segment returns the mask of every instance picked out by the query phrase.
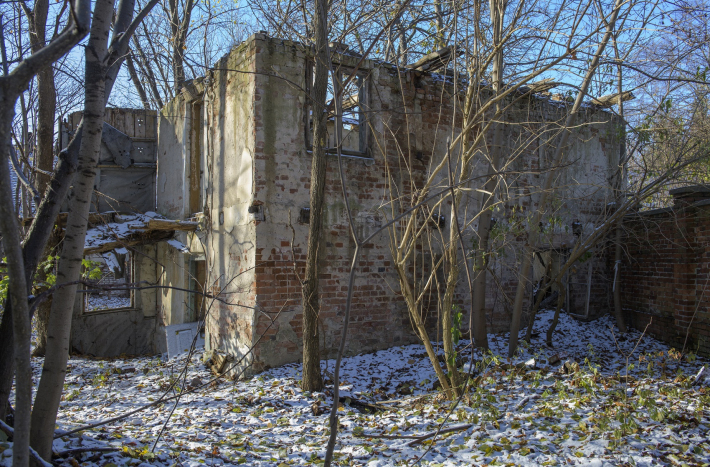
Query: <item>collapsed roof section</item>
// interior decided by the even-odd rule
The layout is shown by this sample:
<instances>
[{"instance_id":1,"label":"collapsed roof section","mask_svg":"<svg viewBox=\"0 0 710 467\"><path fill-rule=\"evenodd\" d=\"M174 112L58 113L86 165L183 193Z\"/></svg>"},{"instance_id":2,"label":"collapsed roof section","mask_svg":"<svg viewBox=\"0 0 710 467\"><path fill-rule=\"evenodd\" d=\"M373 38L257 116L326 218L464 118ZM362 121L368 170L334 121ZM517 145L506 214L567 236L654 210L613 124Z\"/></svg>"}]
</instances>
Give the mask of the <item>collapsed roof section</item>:
<instances>
[{"instance_id":1,"label":"collapsed roof section","mask_svg":"<svg viewBox=\"0 0 710 467\"><path fill-rule=\"evenodd\" d=\"M149 212L145 214L133 213L129 214L113 213L107 213L104 220L108 221L89 229L86 236L84 251L84 255L103 253L117 248L138 246L155 243L172 239L175 231L196 231L198 227L198 222L173 220L166 219L153 212Z\"/></svg>"}]
</instances>

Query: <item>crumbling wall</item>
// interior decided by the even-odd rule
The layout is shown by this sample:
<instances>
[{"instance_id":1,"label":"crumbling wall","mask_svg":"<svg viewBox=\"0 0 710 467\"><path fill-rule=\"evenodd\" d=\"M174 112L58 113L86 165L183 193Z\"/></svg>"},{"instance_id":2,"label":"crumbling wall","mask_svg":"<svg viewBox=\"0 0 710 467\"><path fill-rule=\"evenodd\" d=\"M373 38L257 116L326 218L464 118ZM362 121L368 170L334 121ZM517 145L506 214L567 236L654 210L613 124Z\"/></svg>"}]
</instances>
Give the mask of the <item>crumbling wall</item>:
<instances>
[{"instance_id":1,"label":"crumbling wall","mask_svg":"<svg viewBox=\"0 0 710 467\"><path fill-rule=\"evenodd\" d=\"M254 342L255 294L256 220L250 209L254 204L253 171L253 159L255 151L254 133L260 124L254 119L254 102L260 98L255 92L255 56L258 52L256 44L252 41L241 45L215 64L214 70L210 77L212 84L206 90L203 104L205 124L203 145L204 169L204 198L206 221L209 231L205 243L208 268L207 282L211 293L218 297L208 303L206 325L208 346L240 358L248 352ZM240 364L246 365L249 358Z\"/></svg>"},{"instance_id":2,"label":"crumbling wall","mask_svg":"<svg viewBox=\"0 0 710 467\"><path fill-rule=\"evenodd\" d=\"M257 49L255 118L256 124L255 203L262 207L265 220L256 224L256 307L272 316L280 314L275 324L261 314L256 334L266 333L256 352L261 365L276 365L300 359L302 314L299 276L303 275L307 226L298 222L300 210L309 205L310 152L306 145L304 123L307 50L293 42L257 37L253 39ZM400 72L392 66L364 60L360 67L369 73L366 80L370 93L371 158L343 157L343 169L358 234L363 239L385 222L383 206L387 201L387 168L404 194L411 193L411 177L420 187L423 175L446 154L447 139L459 131L451 126L456 106L462 105L452 80L433 75ZM574 218L583 223L583 235L591 232L603 216L605 205L614 200L608 182L618 162L621 144L617 127L608 113L589 107L583 112L582 123L569 143L567 166L560 168L551 211L547 217L546 248L565 251L577 241L569 226ZM391 264L388 236L384 232L365 245L357 267L347 353L357 353L414 342L409 319L398 291L398 278ZM497 216L503 224L513 213L513 207L522 208L525 216L538 206L539 189L546 174L538 170L547 167L560 137L558 124L566 115L566 103L532 97L524 100L508 114L504 140L507 149L525 147L514 161L521 175L507 177L511 187ZM350 236L335 155L330 155L328 161L320 285L324 356L329 357L339 339L347 291L347 274L355 245ZM491 265L498 277L490 280L486 304L491 331L507 330L510 319L510 307L517 283L520 243L507 246ZM603 257L589 260L594 267L590 316L605 311L608 302ZM575 268L571 279L584 285L571 293L571 303L578 314L586 310L588 268ZM479 196L467 196L468 209L461 209L459 223L467 225L480 202ZM467 310L470 298L463 270L455 298ZM441 233L447 238L453 223L447 204L441 212L447 223ZM352 67L361 60L357 56L338 55L338 63ZM529 122L541 122L533 139ZM483 174L486 168L480 161L473 172ZM467 245L471 238L470 232L465 233Z\"/></svg>"},{"instance_id":3,"label":"crumbling wall","mask_svg":"<svg viewBox=\"0 0 710 467\"><path fill-rule=\"evenodd\" d=\"M142 109L107 108L104 118L105 122L130 138L130 151L125 154L115 154L115 147L109 147L103 137L95 184L96 193L92 200L92 211L146 212L155 210L155 189L157 130L156 112ZM92 311L85 309L84 293L78 293L73 314L71 343L73 351L104 357L110 357L125 354L139 355L160 353L166 350L161 320L157 319L158 309L155 289L133 290L130 307ZM157 281L156 268L157 247L152 244L134 248L132 282L146 281L153 284ZM81 119L81 111L70 115L64 127L71 133L77 129Z\"/></svg>"},{"instance_id":4,"label":"crumbling wall","mask_svg":"<svg viewBox=\"0 0 710 467\"><path fill-rule=\"evenodd\" d=\"M87 355L106 357L114 357L122 354L131 355L151 355L166 352L163 324L158 318L155 289L147 289L133 291L132 307L127 308L93 311L85 310L83 293L78 293L73 312L71 344L72 351ZM156 245L145 245L135 248L133 271L133 281L137 283L144 281L148 283L155 283L157 279Z\"/></svg>"},{"instance_id":5,"label":"crumbling wall","mask_svg":"<svg viewBox=\"0 0 710 467\"><path fill-rule=\"evenodd\" d=\"M190 143L189 139L191 122L186 101L181 95L166 104L160 112L158 118L158 157L156 198L157 204L156 208L158 213L170 219L184 219L187 212L185 207L188 192L186 181L187 175L185 162L189 157Z\"/></svg>"},{"instance_id":6,"label":"crumbling wall","mask_svg":"<svg viewBox=\"0 0 710 467\"><path fill-rule=\"evenodd\" d=\"M196 214L195 209L199 209L199 203L191 203L191 180L199 185L202 178L202 167L193 163L196 151L201 153L200 142L194 140L199 133L193 130L203 124L202 119L193 112L195 98L187 93L181 93L160 111L158 122L158 161L157 174L156 211L167 218L181 220L189 218ZM160 266L159 282L162 287L158 292L158 307L161 319L165 326L197 321L199 312L195 307L194 293L188 290L199 288L190 272L190 261L203 256L202 233L176 232L175 239L183 246L185 251L169 243L159 243L157 255Z\"/></svg>"},{"instance_id":7,"label":"crumbling wall","mask_svg":"<svg viewBox=\"0 0 710 467\"><path fill-rule=\"evenodd\" d=\"M311 51L300 44L256 34L217 63L206 87L204 100L205 212L210 230L205 248L213 291L226 299L214 301L208 320L209 345L239 358L264 334L254 352L255 369L300 360L302 331L301 283L306 255L307 223L300 221L301 210L309 206L311 154L306 141L306 119L309 108L305 88ZM343 170L358 236L364 238L384 224L388 213L388 176L404 196L411 195L432 167L446 154L447 140L461 131L451 124L463 98L451 77L399 70L390 65L364 60L359 64L366 77L369 132L368 157L342 157ZM588 234L601 222L605 206L614 199L609 184L622 148L617 125L609 113L588 106L566 150L566 165L557 169L558 185L545 220L542 250L565 254L578 239L569 227L574 219L582 223L582 235ZM567 114L567 102L523 96L505 117L504 150L519 151L508 170L519 175L508 175L495 216L501 229L537 209L539 190L560 137L559 124ZM387 233L380 233L363 246L354 287L350 332L346 349L351 354L415 342L392 263ZM336 155L328 156L320 283L324 357L331 357L342 328L347 288L347 277L354 248L341 191ZM520 239L497 247L485 301L491 331L507 330L522 249ZM608 302L603 258L589 259L593 266L590 316L604 311ZM582 284L570 294L570 306L577 314L585 311L589 282L588 267L578 267L571 274L570 282ZM480 193L468 192L459 222L465 229L465 243L473 249L472 232L478 225L471 218L480 204ZM463 269L455 300L467 311L471 300ZM446 219L441 234L447 238L453 224L448 203L442 204L440 214ZM360 57L338 54L336 62L351 68L360 62ZM484 157L478 155L474 173L485 175ZM481 178L468 186L479 189Z\"/></svg>"}]
</instances>

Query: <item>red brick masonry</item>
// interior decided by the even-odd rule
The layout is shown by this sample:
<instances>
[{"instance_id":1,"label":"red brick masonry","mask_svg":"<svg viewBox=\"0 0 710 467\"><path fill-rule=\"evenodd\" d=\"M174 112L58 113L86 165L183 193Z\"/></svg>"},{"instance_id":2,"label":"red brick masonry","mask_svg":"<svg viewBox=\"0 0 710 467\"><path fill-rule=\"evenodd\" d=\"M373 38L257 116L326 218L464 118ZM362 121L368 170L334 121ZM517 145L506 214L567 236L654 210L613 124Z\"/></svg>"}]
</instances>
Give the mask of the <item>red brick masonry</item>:
<instances>
[{"instance_id":1,"label":"red brick masonry","mask_svg":"<svg viewBox=\"0 0 710 467\"><path fill-rule=\"evenodd\" d=\"M622 305L630 325L642 331L648 324L647 332L683 350L710 356L710 318L707 305L710 298L710 188L696 186L671 190L670 194L674 197L674 206L670 208L641 212L626 217L624 226L626 230L625 255L621 265L620 285L622 294Z\"/></svg>"}]
</instances>

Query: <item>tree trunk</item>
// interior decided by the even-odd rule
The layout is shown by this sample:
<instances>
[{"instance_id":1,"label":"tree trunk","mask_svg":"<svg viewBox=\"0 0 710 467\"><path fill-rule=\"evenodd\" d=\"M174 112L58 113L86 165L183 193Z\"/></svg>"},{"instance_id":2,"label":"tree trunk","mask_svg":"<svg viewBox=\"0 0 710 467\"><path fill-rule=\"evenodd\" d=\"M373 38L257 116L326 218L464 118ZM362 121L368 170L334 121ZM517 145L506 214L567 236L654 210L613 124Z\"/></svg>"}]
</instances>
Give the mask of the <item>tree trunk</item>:
<instances>
[{"instance_id":1,"label":"tree trunk","mask_svg":"<svg viewBox=\"0 0 710 467\"><path fill-rule=\"evenodd\" d=\"M131 52L126 57L126 62L128 71L135 88L138 93L141 100L143 106L146 110L150 110L150 104L148 100L147 95L138 75L137 71L136 71Z\"/></svg>"},{"instance_id":2,"label":"tree trunk","mask_svg":"<svg viewBox=\"0 0 710 467\"><path fill-rule=\"evenodd\" d=\"M11 300L5 300L5 310L0 328L0 420L5 422L8 412L8 404L11 391L14 372L15 368L13 327L12 314L12 304Z\"/></svg>"},{"instance_id":3,"label":"tree trunk","mask_svg":"<svg viewBox=\"0 0 710 467\"><path fill-rule=\"evenodd\" d=\"M448 257L449 267L449 272L446 279L444 298L441 313L442 338L446 364L452 392L451 397L459 397L461 393L461 387L458 369L456 365L456 356L452 333L454 332L452 316L454 303L455 288L458 281L459 272L458 257L458 248L459 244L456 237L459 233L455 231L454 216L458 215L454 210L460 203L460 198L457 193L457 202L452 204L452 212L450 230L450 238L448 248L445 253Z\"/></svg>"},{"instance_id":4,"label":"tree trunk","mask_svg":"<svg viewBox=\"0 0 710 467\"><path fill-rule=\"evenodd\" d=\"M37 173L37 181L36 186L41 195L45 193L51 178L48 174L41 172L52 172L54 157L54 129L56 105L56 92L53 69L51 63L41 69L37 76L38 101L36 167L42 171ZM32 52L36 53L46 45L46 31L49 0L37 0L29 19L30 29L30 41Z\"/></svg>"},{"instance_id":5,"label":"tree trunk","mask_svg":"<svg viewBox=\"0 0 710 467\"><path fill-rule=\"evenodd\" d=\"M4 253L7 259L9 280L8 295L11 303L12 323L14 334L14 364L17 369L16 380L16 397L14 431L13 466L22 467L29 465L29 448L30 416L32 397L32 372L30 362L30 345L31 329L28 310L27 286L20 240L20 231L12 205L12 194L9 164L9 151L11 143L11 124L14 114L14 109L17 96L10 92L3 86L0 90L0 99L2 111L0 133L0 148L2 156L0 163L0 233L2 237ZM2 395L2 405L7 404L7 396ZM6 310L5 316L9 315L10 310Z\"/></svg>"},{"instance_id":6,"label":"tree trunk","mask_svg":"<svg viewBox=\"0 0 710 467\"><path fill-rule=\"evenodd\" d=\"M48 324L52 301L51 294L47 299L40 303L37 307L36 327L37 335L37 340L35 348L32 355L36 357L41 357L45 356L48 331ZM61 238L56 230L46 245L43 258L57 255L57 248L61 240ZM45 282L47 278L47 273L41 267L36 276L37 282ZM37 288L36 295L47 290L50 286L43 286Z\"/></svg>"},{"instance_id":7,"label":"tree trunk","mask_svg":"<svg viewBox=\"0 0 710 467\"><path fill-rule=\"evenodd\" d=\"M80 278L87 225L95 179L96 167L99 158L105 105L105 88L108 42L113 6L113 0L98 0L95 5L90 37L85 51L85 103L83 119L83 135L79 152L79 172L74 184L57 276L57 284L75 281ZM51 450L58 407L62 393L69 351L72 314L77 285L62 287L55 294L50 313L46 356L32 416L32 445L44 459L51 460Z\"/></svg>"},{"instance_id":8,"label":"tree trunk","mask_svg":"<svg viewBox=\"0 0 710 467\"><path fill-rule=\"evenodd\" d=\"M41 196L44 196L49 186L54 162L54 120L56 109L56 90L52 65L50 64L42 69L37 76L38 98L36 168L40 170L36 174L36 186ZM36 35L36 40L31 41L34 54L46 45L46 27L48 8L48 0L40 0L35 3L33 18L33 30L31 36ZM34 354L43 356L46 343L47 329L51 299L44 302L39 306L37 318L37 345ZM53 254L53 248L45 252L44 258L49 254Z\"/></svg>"},{"instance_id":9,"label":"tree trunk","mask_svg":"<svg viewBox=\"0 0 710 467\"><path fill-rule=\"evenodd\" d=\"M608 21L605 33L590 63L572 108L564 124L561 137L552 160L552 164L546 176L540 197L538 207L528 225L528 237L524 248L522 264L520 270L519 277L511 320L508 357L512 358L517 348L523 305L524 296L527 283L526 279L529 275L533 251L539 237L539 225L547 204L557 172L564 160L567 144L580 107L598 67L600 59L611 37L622 5L624 0L616 0L611 14Z\"/></svg>"},{"instance_id":10,"label":"tree trunk","mask_svg":"<svg viewBox=\"0 0 710 467\"><path fill-rule=\"evenodd\" d=\"M444 20L444 16L443 12L442 3L440 0L435 0L434 5L434 12L436 20L436 35L435 44L437 49L441 49L446 47Z\"/></svg>"},{"instance_id":11,"label":"tree trunk","mask_svg":"<svg viewBox=\"0 0 710 467\"><path fill-rule=\"evenodd\" d=\"M447 377L440 365L436 351L433 346L429 337L424 320L421 315L414 291L407 280L406 263L402 261L397 261L396 266L400 283L401 291L406 303L412 321L414 325L415 331L422 342L445 395L449 399L453 399L453 393Z\"/></svg>"},{"instance_id":12,"label":"tree trunk","mask_svg":"<svg viewBox=\"0 0 710 467\"><path fill-rule=\"evenodd\" d=\"M29 229L22 246L26 279L26 284L31 287L33 274L40 261L46 245L53 229L54 223L62 203L66 198L75 174L79 147L82 132L81 125L66 151L60 153L59 163L50 183L50 187L37 210L35 218ZM11 391L12 381L14 371L12 314L5 313L0 328L0 401L7 399ZM6 415L6 407L0 402L0 419L4 419Z\"/></svg>"},{"instance_id":13,"label":"tree trunk","mask_svg":"<svg viewBox=\"0 0 710 467\"><path fill-rule=\"evenodd\" d=\"M488 173L482 196L481 212L479 219L477 233L479 243L474 262L474 294L472 308L474 339L475 346L482 349L488 349L486 314L485 306L487 283L487 272L490 244L490 235L492 212L490 208L494 201L494 196L497 186L497 177L495 173L501 168L503 135L504 123L494 123L493 143L489 157ZM490 13L493 26L493 39L494 47L499 47L502 40L502 29L505 11L505 6L499 2L491 0L490 5ZM503 53L502 48L496 55L492 63L492 81L494 92L498 93L502 90L503 82ZM506 106L498 100L496 106L496 115L502 115L502 109Z\"/></svg>"},{"instance_id":14,"label":"tree trunk","mask_svg":"<svg viewBox=\"0 0 710 467\"><path fill-rule=\"evenodd\" d=\"M552 347L552 338L557 325L559 319L559 315L565 301L566 293L565 289L562 285L561 281L557 281L557 285L559 290L558 300L554 316L546 335L546 344L548 347Z\"/></svg>"},{"instance_id":15,"label":"tree trunk","mask_svg":"<svg viewBox=\"0 0 710 467\"><path fill-rule=\"evenodd\" d=\"M186 48L186 42L187 34L190 23L191 14L194 4L194 0L186 0L182 13L183 17L180 19L179 5L177 0L169 0L170 18L171 25L172 43L173 55L172 53L173 64L173 71L175 86L175 92L179 93L185 81L184 58L184 51Z\"/></svg>"},{"instance_id":16,"label":"tree trunk","mask_svg":"<svg viewBox=\"0 0 710 467\"><path fill-rule=\"evenodd\" d=\"M65 201L76 172L83 130L83 120L67 148L59 154L59 161L50 182L49 188L38 208L34 219L25 237L22 247L26 278L26 283L31 287L33 273L39 263L46 244L51 234L62 203ZM87 0L74 0L77 23L72 23L44 49L41 63L54 62L85 37L91 23L91 2ZM0 400L5 400L11 389L13 372L13 336L11 316L6 313L0 325ZM131 29L128 34L123 34L124 42L119 43L113 55L105 82L105 105L128 49L128 42L135 29ZM134 2L130 0L121 0L115 26L117 31L125 31L129 30L134 11ZM31 71L38 67L31 57L19 65L13 73L16 78L24 78L29 81L29 71L20 75L16 74L23 64L28 64L25 68ZM138 14L142 19L155 5L158 0L151 0ZM0 402L0 420L5 418L5 405ZM23 90L27 84L18 87Z\"/></svg>"},{"instance_id":17,"label":"tree trunk","mask_svg":"<svg viewBox=\"0 0 710 467\"><path fill-rule=\"evenodd\" d=\"M0 140L0 150L3 156L3 165L9 158L7 152L11 143L10 135L12 118L17 100L32 79L43 67L59 59L75 46L88 32L91 17L90 0L75 0L72 4L74 18L60 34L39 53L35 54L17 64L9 75L3 41L0 45L2 51L3 75L0 79ZM6 302L5 312L0 328L0 419L5 420L8 396L12 385L15 357L13 327L24 329L21 323L15 324L12 318L12 299ZM50 231L57 211L47 216L47 211L39 208L27 239L22 247L23 274L26 291L23 295L27 296L31 282L31 277ZM12 197L3 192L0 203L6 202L12 213L11 203ZM20 368L19 378L25 378L25 368ZM49 229L36 228L38 224L45 225L49 222ZM31 320L25 303L20 309L24 309L29 320ZM24 411L16 412L16 417L25 417ZM56 201L56 197L46 196L43 201L52 200ZM19 240L19 228L12 232ZM22 392L20 388L25 384L18 381L18 392ZM22 395L31 396L31 388ZM23 348L22 340L18 339L18 347ZM63 184L68 188L70 179ZM43 247L37 247L38 240ZM28 262L28 257L36 260ZM0 33L3 27L0 21ZM20 353L19 358L25 358Z\"/></svg>"},{"instance_id":18,"label":"tree trunk","mask_svg":"<svg viewBox=\"0 0 710 467\"><path fill-rule=\"evenodd\" d=\"M307 391L318 391L322 389L323 383L320 368L320 356L318 322L319 314L319 266L318 255L322 229L322 220L326 174L326 156L325 149L327 141L325 104L327 96L329 52L327 40L327 28L328 4L327 0L318 0L315 5L314 24L315 43L316 51L314 80L312 94L313 143L310 187L310 217L305 275L302 290L303 312L303 369L302 390Z\"/></svg>"},{"instance_id":19,"label":"tree trunk","mask_svg":"<svg viewBox=\"0 0 710 467\"><path fill-rule=\"evenodd\" d=\"M616 228L615 235L615 259L614 268L613 291L613 295L615 319L620 332L625 333L627 330L621 303L621 288L620 279L622 255L622 245L623 227L622 222L624 221L620 219ZM621 205L617 202L617 208Z\"/></svg>"},{"instance_id":20,"label":"tree trunk","mask_svg":"<svg viewBox=\"0 0 710 467\"><path fill-rule=\"evenodd\" d=\"M621 302L621 283L620 279L622 255L623 218L620 218L617 225L615 234L615 260L613 286L613 295L615 319L620 332L625 333L627 330ZM620 209L624 200L625 170L626 165L624 160L626 157L624 144L624 150L620 156L616 186L617 196L615 209ZM623 68L620 59L616 35L613 39L613 44L616 58L618 62L617 69L617 90L621 96L623 92ZM622 122L624 121L624 104L622 99L619 99L619 115Z\"/></svg>"}]
</instances>

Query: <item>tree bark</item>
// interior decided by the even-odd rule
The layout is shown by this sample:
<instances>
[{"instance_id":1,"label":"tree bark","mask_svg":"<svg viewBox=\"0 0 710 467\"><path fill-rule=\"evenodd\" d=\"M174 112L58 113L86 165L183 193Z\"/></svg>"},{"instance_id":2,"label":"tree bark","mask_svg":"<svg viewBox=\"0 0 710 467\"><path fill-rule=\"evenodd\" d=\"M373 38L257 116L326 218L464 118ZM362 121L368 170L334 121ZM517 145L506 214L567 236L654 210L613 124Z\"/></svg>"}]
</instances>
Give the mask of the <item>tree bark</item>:
<instances>
[{"instance_id":1,"label":"tree bark","mask_svg":"<svg viewBox=\"0 0 710 467\"><path fill-rule=\"evenodd\" d=\"M182 20L180 17L179 5L177 0L169 0L170 18L173 47L173 72L175 83L175 92L179 93L185 81L184 58L184 53L188 29L190 24L191 14L194 4L194 0L187 0L182 11Z\"/></svg>"},{"instance_id":2,"label":"tree bark","mask_svg":"<svg viewBox=\"0 0 710 467\"><path fill-rule=\"evenodd\" d=\"M62 57L78 43L88 32L91 17L90 0L77 0L69 5L75 11L72 19L61 33L49 44L21 61L9 74L4 45L4 37L0 20L0 34L3 38L0 47L2 53L3 75L0 79L0 150L2 156L0 163L0 189L2 193L0 197L0 221L10 272L11 297L7 302L2 327L5 336L0 338L0 419L5 420L8 398L13 378L15 363L18 363L15 427L14 465L25 466L29 458L30 410L32 387L28 353L30 348L29 331L30 316L27 304L27 297L34 268L25 261L26 249L19 246L20 231L13 211L11 190L9 186L9 171L7 164L11 142L11 128L16 102L31 80L42 68Z\"/></svg>"},{"instance_id":3,"label":"tree bark","mask_svg":"<svg viewBox=\"0 0 710 467\"><path fill-rule=\"evenodd\" d=\"M147 95L138 75L137 71L136 71L131 53L129 53L126 58L126 62L128 71L135 88L138 93L141 100L143 106L146 110L150 110L150 104L148 100Z\"/></svg>"},{"instance_id":4,"label":"tree bark","mask_svg":"<svg viewBox=\"0 0 710 467\"><path fill-rule=\"evenodd\" d=\"M41 302L37 307L36 327L37 335L37 341L34 349L32 355L36 357L41 357L45 356L48 331L49 314L51 310L52 296L50 295L47 299ZM61 239L56 229L48 242L42 257L45 258L49 256L56 256L57 252L57 248ZM47 272L41 268L37 273L37 282L46 282L47 276ZM50 286L43 286L36 289L36 295L47 290Z\"/></svg>"},{"instance_id":5,"label":"tree bark","mask_svg":"<svg viewBox=\"0 0 710 467\"><path fill-rule=\"evenodd\" d=\"M557 285L559 290L558 300L554 316L546 335L546 344L548 347L552 347L552 338L555 330L558 323L559 317L560 312L563 306L565 301L566 291L562 285L561 281L557 281Z\"/></svg>"},{"instance_id":6,"label":"tree bark","mask_svg":"<svg viewBox=\"0 0 710 467\"><path fill-rule=\"evenodd\" d=\"M79 152L79 169L72 194L63 245L57 273L57 283L75 282L80 277L88 219L95 179L96 167L99 158L105 105L105 82L107 74L108 40L113 10L113 0L97 0L95 7L90 36L85 53L85 102L83 118L83 135ZM77 285L60 288L55 294L50 313L46 356L32 416L31 442L36 451L46 460L51 460L51 450L58 407L62 393L69 351L72 314Z\"/></svg>"},{"instance_id":7,"label":"tree bark","mask_svg":"<svg viewBox=\"0 0 710 467\"><path fill-rule=\"evenodd\" d=\"M328 0L318 0L315 5L314 23L315 45L316 51L314 81L311 95L313 127L312 162L310 184L310 213L305 274L302 289L303 313L303 364L302 387L303 391L318 391L322 389L323 383L320 367L320 356L318 323L319 315L319 265L318 256L322 230L322 213L324 202L326 174L326 156L325 149L327 141L327 113L325 107L327 94L329 53L327 35Z\"/></svg>"},{"instance_id":8,"label":"tree bark","mask_svg":"<svg viewBox=\"0 0 710 467\"><path fill-rule=\"evenodd\" d=\"M54 120L56 108L56 90L52 65L48 64L40 70L37 76L38 101L37 130L36 167L42 172L37 172L36 185L39 192L43 196L52 177L44 172L52 172L54 157ZM46 32L49 0L36 0L33 11L28 19L30 26L30 41L32 52L36 53L46 45Z\"/></svg>"},{"instance_id":9,"label":"tree bark","mask_svg":"<svg viewBox=\"0 0 710 467\"><path fill-rule=\"evenodd\" d=\"M9 278L8 294L11 310L6 310L5 317L11 312L14 335L14 365L17 369L16 380L16 395L14 433L13 466L22 467L29 465L29 448L30 416L32 396L32 372L30 362L30 322L28 310L26 277L24 268L17 217L12 207L12 194L9 164L9 150L12 119L14 115L14 106L17 96L7 95L6 89L0 88L0 99L3 103L2 108L2 125L0 129L0 139L2 151L2 160L0 160L0 219L0 233L2 237L4 253L7 259ZM7 403L7 396L2 396L2 406Z\"/></svg>"},{"instance_id":10,"label":"tree bark","mask_svg":"<svg viewBox=\"0 0 710 467\"><path fill-rule=\"evenodd\" d=\"M494 123L494 130L493 143L489 157L488 174L482 195L481 212L479 218L477 231L478 245L474 262L474 294L472 308L474 343L477 348L488 349L486 314L485 306L487 283L487 273L490 245L490 235L492 216L491 207L494 201L494 195L498 183L495 174L501 166L504 123ZM501 46L505 8L501 2L490 0L490 13L493 26L493 41L494 47L501 47L494 59L492 63L492 76L493 92L498 93L502 90L503 82L503 51ZM496 115L502 115L502 110L505 106L503 102L497 101L496 106Z\"/></svg>"},{"instance_id":11,"label":"tree bark","mask_svg":"<svg viewBox=\"0 0 710 467\"><path fill-rule=\"evenodd\" d=\"M51 179L51 173L54 163L54 120L56 109L56 90L52 65L50 64L41 69L37 76L38 98L36 166L39 170L36 174L36 187L42 197L46 194ZM33 54L45 46L48 9L49 0L39 0L35 2L34 8L28 20L30 27L30 41ZM48 322L51 305L51 297L38 306L36 326L37 332L37 344L33 352L33 356L44 356L46 344ZM55 248L45 248L43 258L55 254ZM38 280L44 280L47 276L42 271Z\"/></svg>"},{"instance_id":12,"label":"tree bark","mask_svg":"<svg viewBox=\"0 0 710 467\"><path fill-rule=\"evenodd\" d=\"M613 295L615 319L620 332L626 333L627 329L623 312L621 300L621 279L620 281L622 254L622 245L621 245L623 234L623 219L620 219L615 230L615 255L613 287ZM621 205L617 202L617 208Z\"/></svg>"},{"instance_id":13,"label":"tree bark","mask_svg":"<svg viewBox=\"0 0 710 467\"><path fill-rule=\"evenodd\" d=\"M617 225L615 235L615 246L613 290L612 289L613 297L615 318L620 332L625 333L627 330L621 300L621 283L620 279L622 255L623 218L620 218ZM624 200L625 170L625 144L624 149L620 155L618 174L615 180L615 187L617 195L615 208L620 209ZM620 97L623 93L623 72L619 54L619 50L616 35L613 42L615 57L619 61L617 67L617 90ZM624 122L624 105L623 100L619 97L619 116L621 121Z\"/></svg>"}]
</instances>

